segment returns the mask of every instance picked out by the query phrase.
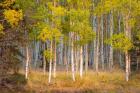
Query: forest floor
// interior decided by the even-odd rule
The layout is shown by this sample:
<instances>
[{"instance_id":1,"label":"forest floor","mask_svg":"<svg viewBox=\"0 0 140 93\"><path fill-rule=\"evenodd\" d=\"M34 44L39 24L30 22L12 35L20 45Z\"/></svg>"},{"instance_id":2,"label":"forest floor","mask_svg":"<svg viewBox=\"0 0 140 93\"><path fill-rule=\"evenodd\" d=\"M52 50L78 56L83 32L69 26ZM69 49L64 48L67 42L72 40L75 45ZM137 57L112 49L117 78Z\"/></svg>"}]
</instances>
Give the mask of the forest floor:
<instances>
[{"instance_id":1,"label":"forest floor","mask_svg":"<svg viewBox=\"0 0 140 93\"><path fill-rule=\"evenodd\" d=\"M25 82L27 83L21 86L20 86L19 82L18 84L17 82L15 86L19 86L14 89L10 89L2 88L2 90L0 85L0 89L1 89L0 93L140 93L140 74L135 74L130 76L132 77L130 79L127 83L125 80L125 76L124 72L120 71L108 72L99 72L98 74L92 71L90 71L87 73L85 74L84 72L83 78L80 78L78 74L76 76L76 80L77 81L73 82L71 76L71 72L68 73L64 72L57 72L56 77L54 79L52 75L52 83L50 84L48 84L48 74L44 75L42 72L36 71L32 71L34 72L30 72L28 82L24 81L22 77L19 78L19 76L13 78L12 80L16 81L16 79L21 82Z\"/></svg>"}]
</instances>

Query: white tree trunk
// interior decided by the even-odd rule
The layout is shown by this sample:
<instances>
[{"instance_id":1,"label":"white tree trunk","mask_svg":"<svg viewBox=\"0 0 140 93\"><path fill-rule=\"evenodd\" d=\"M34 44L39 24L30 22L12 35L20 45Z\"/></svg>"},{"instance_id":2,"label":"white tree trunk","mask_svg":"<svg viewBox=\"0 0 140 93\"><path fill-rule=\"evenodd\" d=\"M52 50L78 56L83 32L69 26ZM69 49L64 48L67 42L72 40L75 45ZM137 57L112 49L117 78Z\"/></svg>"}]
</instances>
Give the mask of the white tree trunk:
<instances>
[{"instance_id":1,"label":"white tree trunk","mask_svg":"<svg viewBox=\"0 0 140 93\"><path fill-rule=\"evenodd\" d=\"M44 54L43 56L43 70L44 76L46 73L46 59ZM43 45L44 50L43 48L44 52L45 50L45 42Z\"/></svg>"},{"instance_id":2,"label":"white tree trunk","mask_svg":"<svg viewBox=\"0 0 140 93\"><path fill-rule=\"evenodd\" d=\"M39 52L39 48L40 44L39 46L39 41L34 41L36 42L35 45L35 58L34 62L35 60L34 65L35 70L37 68L37 64Z\"/></svg>"},{"instance_id":3,"label":"white tree trunk","mask_svg":"<svg viewBox=\"0 0 140 93\"><path fill-rule=\"evenodd\" d=\"M71 41L71 60L72 72L72 78L74 82L75 80L75 74L74 61L74 52L73 39ZM73 38L73 33L71 33L71 38Z\"/></svg>"},{"instance_id":4,"label":"white tree trunk","mask_svg":"<svg viewBox=\"0 0 140 93\"><path fill-rule=\"evenodd\" d=\"M49 67L49 74L48 83L51 83L51 79L52 71L52 58L50 58ZM50 41L50 47L51 45L50 50L52 56L52 41Z\"/></svg>"},{"instance_id":5,"label":"white tree trunk","mask_svg":"<svg viewBox=\"0 0 140 93\"><path fill-rule=\"evenodd\" d=\"M93 61L92 65L93 63L93 67L94 69L96 64L96 60L97 54L96 56L97 50L96 52L97 48L97 42L96 44L97 40L97 36L96 37L93 43L94 43L94 47L93 56ZM97 28L96 19L97 19L94 15L93 22L93 31L95 31L96 32L96 36L97 34Z\"/></svg>"},{"instance_id":6,"label":"white tree trunk","mask_svg":"<svg viewBox=\"0 0 140 93\"><path fill-rule=\"evenodd\" d=\"M109 59L110 68L112 71L113 65L113 48L111 44L110 48ZM113 23L114 25L113 20L113 14L111 10L111 12L110 16L111 14L110 19L110 37L112 37L113 33Z\"/></svg>"},{"instance_id":7,"label":"white tree trunk","mask_svg":"<svg viewBox=\"0 0 140 93\"><path fill-rule=\"evenodd\" d=\"M100 17L96 19L98 19L97 28L98 26L97 31L97 38L96 51L96 56L95 54L96 58L95 65L96 66L95 69L98 74L99 61L99 57L100 53L99 51L100 43L100 38L99 40L100 36Z\"/></svg>"},{"instance_id":8,"label":"white tree trunk","mask_svg":"<svg viewBox=\"0 0 140 93\"><path fill-rule=\"evenodd\" d=\"M25 78L28 79L29 67L29 49L27 45L26 47L26 61L25 74Z\"/></svg>"},{"instance_id":9,"label":"white tree trunk","mask_svg":"<svg viewBox=\"0 0 140 93\"><path fill-rule=\"evenodd\" d=\"M83 73L83 47L81 45L80 50L80 76L82 79Z\"/></svg>"},{"instance_id":10,"label":"white tree trunk","mask_svg":"<svg viewBox=\"0 0 140 93\"><path fill-rule=\"evenodd\" d=\"M85 52L86 50L85 59L85 71L87 74L88 68L88 45L85 45Z\"/></svg>"},{"instance_id":11,"label":"white tree trunk","mask_svg":"<svg viewBox=\"0 0 140 93\"><path fill-rule=\"evenodd\" d=\"M118 15L118 33L121 33L121 16L119 12ZM119 58L118 56L119 59L120 67L122 67L122 52L120 50L118 53Z\"/></svg>"},{"instance_id":12,"label":"white tree trunk","mask_svg":"<svg viewBox=\"0 0 140 93\"><path fill-rule=\"evenodd\" d=\"M77 48L76 50L76 74L78 72L79 66L79 59L78 52L79 52Z\"/></svg>"},{"instance_id":13,"label":"white tree trunk","mask_svg":"<svg viewBox=\"0 0 140 93\"><path fill-rule=\"evenodd\" d=\"M131 66L130 61L131 61L129 51L126 51L125 53L126 67L126 81L130 80L129 79L129 75L131 71L131 70L130 67L131 69L130 64ZM131 38L131 27L128 22L129 18L129 15L125 15L124 18L124 28L125 34L130 40Z\"/></svg>"},{"instance_id":14,"label":"white tree trunk","mask_svg":"<svg viewBox=\"0 0 140 93\"><path fill-rule=\"evenodd\" d=\"M102 70L106 69L104 67L104 29L103 24L104 26L103 21L103 17L102 15L101 22L101 57L102 69Z\"/></svg>"},{"instance_id":15,"label":"white tree trunk","mask_svg":"<svg viewBox=\"0 0 140 93\"><path fill-rule=\"evenodd\" d=\"M129 58L128 51L126 51L125 54L126 66L126 81L130 80L129 79Z\"/></svg>"},{"instance_id":16,"label":"white tree trunk","mask_svg":"<svg viewBox=\"0 0 140 93\"><path fill-rule=\"evenodd\" d=\"M56 41L54 41L54 64L53 73L53 77L56 78Z\"/></svg>"}]
</instances>

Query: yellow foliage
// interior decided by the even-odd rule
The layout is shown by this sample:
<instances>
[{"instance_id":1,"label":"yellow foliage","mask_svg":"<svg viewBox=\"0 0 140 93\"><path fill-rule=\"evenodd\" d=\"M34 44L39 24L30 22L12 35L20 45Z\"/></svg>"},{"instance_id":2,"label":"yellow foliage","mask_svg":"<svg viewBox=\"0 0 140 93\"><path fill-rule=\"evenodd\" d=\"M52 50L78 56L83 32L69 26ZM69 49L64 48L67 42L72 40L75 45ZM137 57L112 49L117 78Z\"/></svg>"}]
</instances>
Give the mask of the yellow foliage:
<instances>
[{"instance_id":1,"label":"yellow foliage","mask_svg":"<svg viewBox=\"0 0 140 93\"><path fill-rule=\"evenodd\" d=\"M49 3L48 5L50 10L51 10L53 15L56 16L64 16L66 11L64 7L60 6L55 7L52 3Z\"/></svg>"},{"instance_id":2,"label":"yellow foliage","mask_svg":"<svg viewBox=\"0 0 140 93\"><path fill-rule=\"evenodd\" d=\"M43 29L39 35L38 38L42 40L44 42L47 40L52 40L52 33L49 26L47 26L44 28Z\"/></svg>"},{"instance_id":3,"label":"yellow foliage","mask_svg":"<svg viewBox=\"0 0 140 93\"><path fill-rule=\"evenodd\" d=\"M50 41L54 39L55 39L57 43L62 35L60 31L58 30L60 29L55 28L51 28L51 26L47 25L41 30L41 31L38 37L38 39L43 40L41 41L46 42L46 40L50 40Z\"/></svg>"},{"instance_id":4,"label":"yellow foliage","mask_svg":"<svg viewBox=\"0 0 140 93\"><path fill-rule=\"evenodd\" d=\"M0 24L0 34L3 34L3 29L4 29L2 24Z\"/></svg>"},{"instance_id":5,"label":"yellow foliage","mask_svg":"<svg viewBox=\"0 0 140 93\"><path fill-rule=\"evenodd\" d=\"M50 59L54 58L54 56L50 50L46 50L43 52L44 56L48 59Z\"/></svg>"},{"instance_id":6,"label":"yellow foliage","mask_svg":"<svg viewBox=\"0 0 140 93\"><path fill-rule=\"evenodd\" d=\"M12 27L17 26L19 21L23 19L23 15L22 10L17 11L15 10L5 10L4 12L4 16L7 21L9 22Z\"/></svg>"},{"instance_id":7,"label":"yellow foliage","mask_svg":"<svg viewBox=\"0 0 140 93\"><path fill-rule=\"evenodd\" d=\"M15 1L16 0L5 0L4 2L0 3L0 7L7 8L11 6Z\"/></svg>"},{"instance_id":8,"label":"yellow foliage","mask_svg":"<svg viewBox=\"0 0 140 93\"><path fill-rule=\"evenodd\" d=\"M3 31L3 26L4 25L0 24L0 32Z\"/></svg>"},{"instance_id":9,"label":"yellow foliage","mask_svg":"<svg viewBox=\"0 0 140 93\"><path fill-rule=\"evenodd\" d=\"M53 7L52 10L54 14L54 15L63 16L65 13L65 9L64 8L59 6L60 7Z\"/></svg>"}]
</instances>

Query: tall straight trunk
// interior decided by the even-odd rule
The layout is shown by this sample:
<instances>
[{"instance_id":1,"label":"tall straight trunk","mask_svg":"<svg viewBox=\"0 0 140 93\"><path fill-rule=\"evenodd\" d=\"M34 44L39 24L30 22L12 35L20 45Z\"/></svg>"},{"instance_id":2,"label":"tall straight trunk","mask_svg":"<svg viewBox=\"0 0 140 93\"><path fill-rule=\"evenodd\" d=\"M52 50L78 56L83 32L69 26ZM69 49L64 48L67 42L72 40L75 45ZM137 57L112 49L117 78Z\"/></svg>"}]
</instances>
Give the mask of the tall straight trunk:
<instances>
[{"instance_id":1,"label":"tall straight trunk","mask_svg":"<svg viewBox=\"0 0 140 93\"><path fill-rule=\"evenodd\" d=\"M75 69L77 74L79 70L79 58L80 60L79 55L79 51L78 46L74 47L76 48L75 56L75 60L76 66L75 65L76 68ZM78 36L76 34L76 40L78 40Z\"/></svg>"},{"instance_id":2,"label":"tall straight trunk","mask_svg":"<svg viewBox=\"0 0 140 93\"><path fill-rule=\"evenodd\" d=\"M129 79L129 55L127 50L125 53L126 66L126 81L130 80Z\"/></svg>"},{"instance_id":3,"label":"tall straight trunk","mask_svg":"<svg viewBox=\"0 0 140 93\"><path fill-rule=\"evenodd\" d=\"M25 73L25 78L28 79L29 67L29 48L30 47L26 46L26 60Z\"/></svg>"},{"instance_id":4,"label":"tall straight trunk","mask_svg":"<svg viewBox=\"0 0 140 93\"><path fill-rule=\"evenodd\" d=\"M138 72L139 68L139 58L138 54L137 55L136 62L137 62L136 69ZM137 48L136 47L136 52L138 53L139 49Z\"/></svg>"},{"instance_id":5,"label":"tall straight trunk","mask_svg":"<svg viewBox=\"0 0 140 93\"><path fill-rule=\"evenodd\" d=\"M88 44L86 44L85 47L85 71L87 74L88 68Z\"/></svg>"},{"instance_id":6,"label":"tall straight trunk","mask_svg":"<svg viewBox=\"0 0 140 93\"><path fill-rule=\"evenodd\" d=\"M103 20L103 16L102 14L101 23L101 57L102 69L102 70L106 69L104 67L104 28L103 24L104 26Z\"/></svg>"},{"instance_id":7,"label":"tall straight trunk","mask_svg":"<svg viewBox=\"0 0 140 93\"><path fill-rule=\"evenodd\" d=\"M106 19L107 24L106 22L107 27L106 38L109 39L110 37L110 16L111 15L107 14L107 21ZM110 60L109 62L110 54L110 45L106 45L106 56L107 54L106 58L108 65L108 69L110 69Z\"/></svg>"},{"instance_id":8,"label":"tall straight trunk","mask_svg":"<svg viewBox=\"0 0 140 93\"><path fill-rule=\"evenodd\" d=\"M129 68L128 66L129 70L129 74L131 74L131 62L130 64L131 60L131 55L132 54L128 53L129 59L128 64Z\"/></svg>"},{"instance_id":9,"label":"tall straight trunk","mask_svg":"<svg viewBox=\"0 0 140 93\"><path fill-rule=\"evenodd\" d=\"M128 22L130 16L129 15L125 15L124 18L124 28L125 34L130 40L131 38L131 27ZM130 67L131 69L130 64L131 58L130 60L130 55L129 51L126 51L125 55L126 67L126 81L130 80L129 79L129 75L131 71Z\"/></svg>"},{"instance_id":10,"label":"tall straight trunk","mask_svg":"<svg viewBox=\"0 0 140 93\"><path fill-rule=\"evenodd\" d=\"M83 75L83 48L84 47L80 46L80 76L82 79Z\"/></svg>"},{"instance_id":11,"label":"tall straight trunk","mask_svg":"<svg viewBox=\"0 0 140 93\"><path fill-rule=\"evenodd\" d=\"M96 44L97 39L97 35L93 42L93 63L92 61L93 68L95 68L96 60L96 55L97 57L96 52L97 47L96 49L97 45L96 47L97 42ZM96 21L97 17L96 16L92 16L93 19L92 20L93 31L96 32L96 36L97 34L97 22ZM92 9L91 10L93 11L92 14L94 11L96 3L96 1L94 0L92 0Z\"/></svg>"},{"instance_id":12,"label":"tall straight trunk","mask_svg":"<svg viewBox=\"0 0 140 93\"><path fill-rule=\"evenodd\" d=\"M78 47L76 45L74 48L74 56L75 68L75 72L78 73L78 54L77 56L78 51ZM78 37L76 34L74 37L75 42L76 40L77 42Z\"/></svg>"},{"instance_id":13,"label":"tall straight trunk","mask_svg":"<svg viewBox=\"0 0 140 93\"><path fill-rule=\"evenodd\" d=\"M97 58L96 51L97 53L96 49L97 51L97 45L96 47L97 43L97 38L98 37L96 36L96 37L93 43L94 43L94 47L93 56L94 60L93 58L93 67L95 67L96 63L96 56ZM96 24L97 26L96 21L96 17L94 17L93 20L93 31L95 31L96 33L96 35L97 35L97 31L96 30L97 30L96 27L97 29Z\"/></svg>"},{"instance_id":14,"label":"tall straight trunk","mask_svg":"<svg viewBox=\"0 0 140 93\"><path fill-rule=\"evenodd\" d=\"M96 65L95 69L98 74L98 72L99 60L99 42L97 40L98 44L97 42L97 48L96 46L97 50L96 48L96 53L97 57L96 55L95 67Z\"/></svg>"},{"instance_id":15,"label":"tall straight trunk","mask_svg":"<svg viewBox=\"0 0 140 93\"><path fill-rule=\"evenodd\" d=\"M50 58L49 67L49 74L48 83L51 83L51 79L52 71L52 58ZM52 39L50 42L50 50L52 56Z\"/></svg>"},{"instance_id":16,"label":"tall straight trunk","mask_svg":"<svg viewBox=\"0 0 140 93\"><path fill-rule=\"evenodd\" d=\"M46 59L44 54L43 56L43 70L44 76L46 73ZM45 42L43 45L43 49L45 52Z\"/></svg>"},{"instance_id":17,"label":"tall straight trunk","mask_svg":"<svg viewBox=\"0 0 140 93\"><path fill-rule=\"evenodd\" d=\"M53 77L56 78L56 41L54 41L54 62L53 73Z\"/></svg>"},{"instance_id":18,"label":"tall straight trunk","mask_svg":"<svg viewBox=\"0 0 140 93\"><path fill-rule=\"evenodd\" d=\"M113 66L113 48L111 44L110 49L109 58L110 70L112 70ZM113 19L113 11L111 11L110 22L110 37L112 37L113 33L113 28L114 24Z\"/></svg>"},{"instance_id":19,"label":"tall straight trunk","mask_svg":"<svg viewBox=\"0 0 140 93\"><path fill-rule=\"evenodd\" d=\"M99 64L99 59L100 51L99 53L100 41L100 17L98 17L97 20L98 20L97 27L97 38L96 51L96 55L95 68L95 69L98 74Z\"/></svg>"},{"instance_id":20,"label":"tall straight trunk","mask_svg":"<svg viewBox=\"0 0 140 93\"><path fill-rule=\"evenodd\" d=\"M137 60L137 72L139 69L139 59L138 56L136 62Z\"/></svg>"},{"instance_id":21,"label":"tall straight trunk","mask_svg":"<svg viewBox=\"0 0 140 93\"><path fill-rule=\"evenodd\" d=\"M63 59L63 37L61 37L60 40L60 59L59 57L60 61L60 64L64 64Z\"/></svg>"},{"instance_id":22,"label":"tall straight trunk","mask_svg":"<svg viewBox=\"0 0 140 93\"><path fill-rule=\"evenodd\" d=\"M75 80L75 69L74 66L75 68L74 63L74 50L73 39L74 33L71 33L71 61L72 73L72 78L74 82Z\"/></svg>"},{"instance_id":23,"label":"tall straight trunk","mask_svg":"<svg viewBox=\"0 0 140 93\"><path fill-rule=\"evenodd\" d=\"M118 33L121 33L121 16L119 12L118 15ZM120 50L118 53L119 58L118 56L119 60L120 67L122 67L122 52Z\"/></svg>"},{"instance_id":24,"label":"tall straight trunk","mask_svg":"<svg viewBox=\"0 0 140 93\"><path fill-rule=\"evenodd\" d=\"M67 54L68 50L66 44L64 46L64 62L66 67L66 71L68 74L68 63Z\"/></svg>"},{"instance_id":25,"label":"tall straight trunk","mask_svg":"<svg viewBox=\"0 0 140 93\"><path fill-rule=\"evenodd\" d=\"M94 58L93 61L93 67L95 67L96 59L96 55L97 57L96 52L96 48L97 50L96 46L97 48L96 43L96 38L93 43L94 43L94 47L93 58Z\"/></svg>"},{"instance_id":26,"label":"tall straight trunk","mask_svg":"<svg viewBox=\"0 0 140 93\"><path fill-rule=\"evenodd\" d=\"M71 33L69 33L68 38L69 36L68 46L67 59L67 68L69 68L69 64L71 63ZM68 73L67 72L67 74L68 74Z\"/></svg>"},{"instance_id":27,"label":"tall straight trunk","mask_svg":"<svg viewBox=\"0 0 140 93\"><path fill-rule=\"evenodd\" d=\"M35 70L37 68L37 64L39 51L39 41L34 41L36 42L35 45L35 58L34 62L35 60L34 65Z\"/></svg>"},{"instance_id":28,"label":"tall straight trunk","mask_svg":"<svg viewBox=\"0 0 140 93\"><path fill-rule=\"evenodd\" d=\"M76 47L76 73L78 73L79 63L79 58L78 53L78 49Z\"/></svg>"},{"instance_id":29,"label":"tall straight trunk","mask_svg":"<svg viewBox=\"0 0 140 93\"><path fill-rule=\"evenodd\" d=\"M104 15L104 37L107 39L108 26L107 25L107 15ZM109 62L107 61L108 57L107 59L108 55L107 51L108 53L107 48L108 48L106 42L104 45L104 60L105 58L104 63L105 66L104 69L105 71L106 65L105 63Z\"/></svg>"}]
</instances>

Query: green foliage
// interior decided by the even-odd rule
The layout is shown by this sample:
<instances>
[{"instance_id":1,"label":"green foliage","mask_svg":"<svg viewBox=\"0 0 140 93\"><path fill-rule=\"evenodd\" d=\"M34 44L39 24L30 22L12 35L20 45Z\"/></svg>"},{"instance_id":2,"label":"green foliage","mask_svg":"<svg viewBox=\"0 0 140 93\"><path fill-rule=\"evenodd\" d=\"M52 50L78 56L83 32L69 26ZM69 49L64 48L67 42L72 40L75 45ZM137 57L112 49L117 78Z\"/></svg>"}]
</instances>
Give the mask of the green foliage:
<instances>
[{"instance_id":1,"label":"green foliage","mask_svg":"<svg viewBox=\"0 0 140 93\"><path fill-rule=\"evenodd\" d=\"M136 19L135 18L131 18L128 20L128 24L132 27L134 27L136 22Z\"/></svg>"},{"instance_id":2,"label":"green foliage","mask_svg":"<svg viewBox=\"0 0 140 93\"><path fill-rule=\"evenodd\" d=\"M40 39L44 42L46 42L46 40L52 40L53 39L52 35L53 35L50 27L48 26L50 25L45 25L47 26L43 28L38 37Z\"/></svg>"},{"instance_id":3,"label":"green foliage","mask_svg":"<svg viewBox=\"0 0 140 93\"><path fill-rule=\"evenodd\" d=\"M44 5L38 5L36 9L35 7L36 11L32 13L34 14L31 16L31 18L36 19L42 20L43 21L50 17L49 11L48 10L46 6Z\"/></svg>"},{"instance_id":4,"label":"green foliage","mask_svg":"<svg viewBox=\"0 0 140 93\"><path fill-rule=\"evenodd\" d=\"M114 11L118 9L120 6L120 2L122 1L118 0L102 0L102 1L98 3L97 7L95 8L94 15L101 16L103 14L108 14L111 10L115 10Z\"/></svg>"},{"instance_id":5,"label":"green foliage","mask_svg":"<svg viewBox=\"0 0 140 93\"><path fill-rule=\"evenodd\" d=\"M15 0L15 2L14 7L19 9L19 8L23 10L24 13L32 9L33 8L35 8L35 0Z\"/></svg>"},{"instance_id":6,"label":"green foliage","mask_svg":"<svg viewBox=\"0 0 140 93\"><path fill-rule=\"evenodd\" d=\"M48 9L51 11L53 16L64 16L66 11L64 7L60 6L57 6L57 7L52 4L54 3L49 3L48 5Z\"/></svg>"},{"instance_id":7,"label":"green foliage","mask_svg":"<svg viewBox=\"0 0 140 93\"><path fill-rule=\"evenodd\" d=\"M136 0L131 1L133 0L102 0L102 1L98 3L94 11L94 15L101 16L102 14L106 14L110 13L110 11L118 12L118 10L121 14L122 12L122 15L130 15L134 17L135 16L139 15L140 13L140 1Z\"/></svg>"},{"instance_id":8,"label":"green foliage","mask_svg":"<svg viewBox=\"0 0 140 93\"><path fill-rule=\"evenodd\" d=\"M73 6L80 9L83 8L87 8L85 9L89 8L88 9L92 6L92 0L66 0L69 6L72 7Z\"/></svg>"},{"instance_id":9,"label":"green foliage","mask_svg":"<svg viewBox=\"0 0 140 93\"><path fill-rule=\"evenodd\" d=\"M113 48L118 49L119 49L125 52L126 51L130 50L133 46L132 41L122 33L118 34L114 34L110 39L106 40L106 43L111 45Z\"/></svg>"},{"instance_id":10,"label":"green foliage","mask_svg":"<svg viewBox=\"0 0 140 93\"><path fill-rule=\"evenodd\" d=\"M75 43L79 45L83 45L88 43L94 39L95 37L95 32L93 31L91 26L89 22L90 15L90 11L87 9L72 9L69 11L68 12L70 16L70 26L69 24L70 28L70 31L75 33L79 38Z\"/></svg>"},{"instance_id":11,"label":"green foliage","mask_svg":"<svg viewBox=\"0 0 140 93\"><path fill-rule=\"evenodd\" d=\"M39 35L38 38L44 42L46 42L46 40L49 40L50 41L54 39L55 39L57 43L62 35L60 31L56 28L52 28L48 25L46 25L42 30Z\"/></svg>"},{"instance_id":12,"label":"green foliage","mask_svg":"<svg viewBox=\"0 0 140 93\"><path fill-rule=\"evenodd\" d=\"M47 59L51 59L55 57L54 56L50 50L45 50L43 53L43 54Z\"/></svg>"},{"instance_id":13,"label":"green foliage","mask_svg":"<svg viewBox=\"0 0 140 93\"><path fill-rule=\"evenodd\" d=\"M60 40L60 37L63 36L61 32L58 30L60 29L54 28L52 30L54 40L57 42L61 41Z\"/></svg>"},{"instance_id":14,"label":"green foliage","mask_svg":"<svg viewBox=\"0 0 140 93\"><path fill-rule=\"evenodd\" d=\"M73 22L81 22L87 20L85 21L89 21L90 13L90 11L85 9L85 10L80 9L76 10L77 9L72 9L69 11L68 12L70 16L70 21Z\"/></svg>"},{"instance_id":15,"label":"green foliage","mask_svg":"<svg viewBox=\"0 0 140 93\"><path fill-rule=\"evenodd\" d=\"M92 27L87 23L86 22L80 23L77 22L75 25L75 27L73 29L79 37L79 40L76 41L77 44L83 45L88 43L92 41L93 40L94 40L96 34L95 33L92 29Z\"/></svg>"},{"instance_id":16,"label":"green foliage","mask_svg":"<svg viewBox=\"0 0 140 93\"><path fill-rule=\"evenodd\" d=\"M136 37L137 35L137 37L139 40L140 42L140 31L138 31Z\"/></svg>"}]
</instances>

